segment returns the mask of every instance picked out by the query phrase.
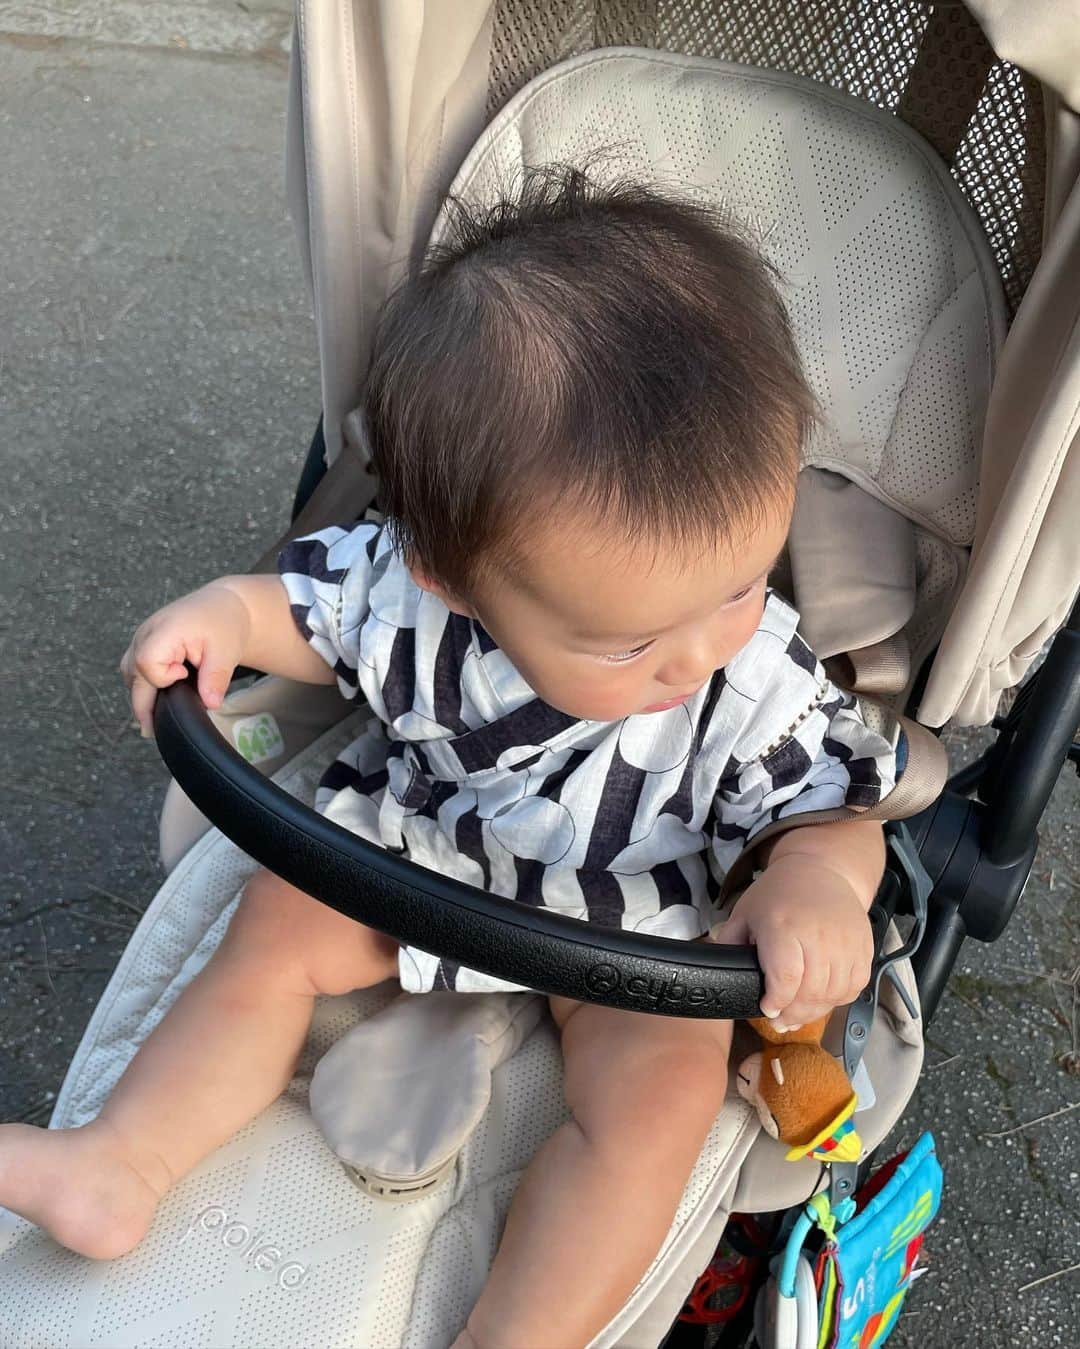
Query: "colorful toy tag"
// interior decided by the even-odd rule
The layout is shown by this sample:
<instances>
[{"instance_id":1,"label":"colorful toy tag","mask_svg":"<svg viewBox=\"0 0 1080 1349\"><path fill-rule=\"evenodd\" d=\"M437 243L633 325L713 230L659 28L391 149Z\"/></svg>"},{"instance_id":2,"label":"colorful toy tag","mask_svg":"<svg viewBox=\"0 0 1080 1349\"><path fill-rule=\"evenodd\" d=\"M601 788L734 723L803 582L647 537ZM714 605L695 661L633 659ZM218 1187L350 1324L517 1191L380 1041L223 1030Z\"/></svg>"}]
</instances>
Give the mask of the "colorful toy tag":
<instances>
[{"instance_id":1,"label":"colorful toy tag","mask_svg":"<svg viewBox=\"0 0 1080 1349\"><path fill-rule=\"evenodd\" d=\"M252 716L239 718L231 725L234 743L239 752L249 763L257 764L282 754L285 748L285 742L277 722L273 715L264 711Z\"/></svg>"},{"instance_id":2,"label":"colorful toy tag","mask_svg":"<svg viewBox=\"0 0 1080 1349\"><path fill-rule=\"evenodd\" d=\"M819 1349L877 1349L892 1332L914 1275L924 1230L937 1212L942 1190L942 1174L931 1133L924 1133L908 1153L884 1170L884 1184L875 1176L864 1189L865 1204L848 1222L837 1228L820 1254L815 1272L819 1298Z\"/></svg>"}]
</instances>

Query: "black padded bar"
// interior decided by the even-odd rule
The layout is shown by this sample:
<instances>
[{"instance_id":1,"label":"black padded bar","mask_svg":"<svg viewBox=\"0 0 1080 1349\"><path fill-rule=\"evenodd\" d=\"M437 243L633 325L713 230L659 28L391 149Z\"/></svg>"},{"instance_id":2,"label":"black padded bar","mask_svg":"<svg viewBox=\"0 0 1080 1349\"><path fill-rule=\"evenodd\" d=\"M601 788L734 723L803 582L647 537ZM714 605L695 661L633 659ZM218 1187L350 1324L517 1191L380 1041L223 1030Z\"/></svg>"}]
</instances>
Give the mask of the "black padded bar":
<instances>
[{"instance_id":1,"label":"black padded bar","mask_svg":"<svg viewBox=\"0 0 1080 1349\"><path fill-rule=\"evenodd\" d=\"M207 715L190 677L157 695L153 725L159 750L180 787L213 824L260 864L337 910L400 941L539 991L628 1010L711 1019L737 1019L758 1015L764 984L754 948L695 943L595 926L476 889L376 847L297 801L247 763L222 737Z\"/></svg>"}]
</instances>

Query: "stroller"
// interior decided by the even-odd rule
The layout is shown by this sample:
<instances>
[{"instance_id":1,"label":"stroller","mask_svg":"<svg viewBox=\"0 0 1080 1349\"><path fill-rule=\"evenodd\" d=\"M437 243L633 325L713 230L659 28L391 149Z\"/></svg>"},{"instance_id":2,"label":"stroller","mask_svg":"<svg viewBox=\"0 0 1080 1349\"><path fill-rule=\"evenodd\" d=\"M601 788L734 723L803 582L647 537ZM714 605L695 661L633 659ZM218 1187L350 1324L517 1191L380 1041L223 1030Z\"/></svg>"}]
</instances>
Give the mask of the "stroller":
<instances>
[{"instance_id":1,"label":"stroller","mask_svg":"<svg viewBox=\"0 0 1080 1349\"><path fill-rule=\"evenodd\" d=\"M914 0L455 0L300 0L292 58L287 159L290 200L315 301L324 412L301 475L291 535L361 514L376 498L359 407L375 310L407 259L426 245L445 191L483 199L523 164L576 161L602 149L610 166L729 207L753 229L789 283L788 304L825 423L808 450L783 583L803 615L803 632L910 758L888 813L908 817L878 898L880 960L895 957L869 1012L838 1025L842 1056L854 1025L876 1099L855 1117L865 1149L847 1192L860 1183L920 1077L924 1034L965 936L992 942L1007 924L1033 862L1039 820L1080 718L1080 536L1070 524L1080 500L1076 439L1080 257L1080 90L1069 52L1080 24L1067 5L1021 6L996 0L930 5ZM388 1011L395 991L385 987L318 1001L308 1043L287 1092L169 1193L143 1243L121 1260L97 1264L62 1249L30 1225L0 1212L0 1345L5 1349L211 1349L272 1344L433 1349L454 1339L482 1285L520 1172L564 1116L554 1029L542 1015L504 1017L497 1029L499 1067L455 1154L406 1202L387 1202L329 1146L307 1103L312 1076L357 1026ZM158 699L155 731L174 776L160 826L166 882L142 918L84 1034L51 1118L59 1128L94 1118L132 1054L217 945L255 858L326 902L400 938L536 989L646 1011L744 1018L755 1014L762 981L751 952L597 930L487 896L369 847L309 810L317 779L363 718L332 689L252 677L210 717L185 684ZM767 1236L831 1179L814 1160L789 1162L746 1103L733 1095L714 1125L661 1251L625 1306L592 1343L634 1349L703 1341L678 1314L723 1236L745 1244L752 1222L729 1229L730 1214L759 1215ZM947 783L933 729L949 723L996 726L992 749ZM1001 715L998 707L1045 649L1044 659ZM750 1327L736 1317L724 1342L744 1344ZM909 913L919 918L921 945L906 940ZM670 995L673 985L703 991L694 1003Z\"/></svg>"}]
</instances>

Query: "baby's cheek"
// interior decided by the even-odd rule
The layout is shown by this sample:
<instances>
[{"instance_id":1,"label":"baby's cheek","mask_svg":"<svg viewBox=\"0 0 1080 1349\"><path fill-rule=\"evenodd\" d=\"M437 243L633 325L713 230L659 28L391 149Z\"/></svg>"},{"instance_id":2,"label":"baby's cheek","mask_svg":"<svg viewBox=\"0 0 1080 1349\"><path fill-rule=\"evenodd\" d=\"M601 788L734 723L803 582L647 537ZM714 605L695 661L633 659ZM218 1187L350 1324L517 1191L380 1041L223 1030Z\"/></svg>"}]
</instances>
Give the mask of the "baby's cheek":
<instances>
[{"instance_id":1,"label":"baby's cheek","mask_svg":"<svg viewBox=\"0 0 1080 1349\"><path fill-rule=\"evenodd\" d=\"M740 618L738 626L728 633L728 650L723 659L723 665L726 666L750 640L756 632L759 626L763 615L764 603L762 602L749 608L746 614Z\"/></svg>"},{"instance_id":2,"label":"baby's cheek","mask_svg":"<svg viewBox=\"0 0 1080 1349\"><path fill-rule=\"evenodd\" d=\"M639 710L643 699L637 696L634 690L627 687L628 682L603 667L596 669L578 667L575 671L573 662L567 662L566 667L550 680L544 700L584 720L605 721L618 720Z\"/></svg>"},{"instance_id":3,"label":"baby's cheek","mask_svg":"<svg viewBox=\"0 0 1080 1349\"><path fill-rule=\"evenodd\" d=\"M592 710L582 714L592 720L613 721L639 712L648 700L647 690L640 687L638 682L602 669L598 677L594 676L581 690L582 697L587 700Z\"/></svg>"}]
</instances>

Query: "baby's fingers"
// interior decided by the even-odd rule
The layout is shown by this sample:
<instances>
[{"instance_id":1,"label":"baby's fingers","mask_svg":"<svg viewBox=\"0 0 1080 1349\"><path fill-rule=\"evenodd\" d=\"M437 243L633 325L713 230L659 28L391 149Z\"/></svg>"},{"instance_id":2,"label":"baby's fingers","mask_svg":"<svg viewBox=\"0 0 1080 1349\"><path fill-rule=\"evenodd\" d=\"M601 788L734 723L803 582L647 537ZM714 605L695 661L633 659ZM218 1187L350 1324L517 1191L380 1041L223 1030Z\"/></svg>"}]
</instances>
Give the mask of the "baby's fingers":
<instances>
[{"instance_id":1,"label":"baby's fingers","mask_svg":"<svg viewBox=\"0 0 1080 1349\"><path fill-rule=\"evenodd\" d=\"M200 697L207 708L215 708L220 705L227 691L235 669L236 661L213 640L208 638L203 644L201 652L197 654L198 675L197 684Z\"/></svg>"},{"instance_id":2,"label":"baby's fingers","mask_svg":"<svg viewBox=\"0 0 1080 1349\"><path fill-rule=\"evenodd\" d=\"M144 737L152 735L152 713L158 687L165 687L184 677L185 667L173 651L160 658L148 655L148 644L141 643L137 637L121 659L120 672L129 690L133 714Z\"/></svg>"},{"instance_id":3,"label":"baby's fingers","mask_svg":"<svg viewBox=\"0 0 1080 1349\"><path fill-rule=\"evenodd\" d=\"M788 1010L796 1021L803 1023L821 1016L834 1005L829 999L829 988L832 977L832 962L817 952L807 952L804 979L794 1006Z\"/></svg>"},{"instance_id":4,"label":"baby's fingers","mask_svg":"<svg viewBox=\"0 0 1080 1349\"><path fill-rule=\"evenodd\" d=\"M862 984L857 984L856 965L854 961L842 961L833 964L826 992L827 1001L831 1007L844 1005L856 997L861 990Z\"/></svg>"},{"instance_id":5,"label":"baby's fingers","mask_svg":"<svg viewBox=\"0 0 1080 1349\"><path fill-rule=\"evenodd\" d=\"M861 974L861 962L838 961L820 969L811 969L809 959L807 971L798 995L786 1011L782 1020L790 1030L831 1013L835 1008L848 1005L858 997L867 981Z\"/></svg>"},{"instance_id":6,"label":"baby's fingers","mask_svg":"<svg viewBox=\"0 0 1080 1349\"><path fill-rule=\"evenodd\" d=\"M758 934L758 956L765 975L765 990L761 1006L762 1014L771 1019L777 1018L784 1022L784 1013L798 992L804 976L804 953L800 942L791 933L769 934Z\"/></svg>"},{"instance_id":7,"label":"baby's fingers","mask_svg":"<svg viewBox=\"0 0 1080 1349\"><path fill-rule=\"evenodd\" d=\"M838 993L833 1003L834 1006L844 1006L856 1000L861 994L870 982L871 966L870 961L860 957L855 960L848 969L843 987L839 989Z\"/></svg>"},{"instance_id":8,"label":"baby's fingers","mask_svg":"<svg viewBox=\"0 0 1080 1349\"><path fill-rule=\"evenodd\" d=\"M133 678L130 691L132 709L143 737L152 737L152 715L158 689L137 672Z\"/></svg>"},{"instance_id":9,"label":"baby's fingers","mask_svg":"<svg viewBox=\"0 0 1080 1349\"><path fill-rule=\"evenodd\" d=\"M121 660L121 672L127 684L132 688L134 679L141 678L155 688L166 687L185 676L184 660L187 655L187 643L164 628L154 627L152 619L149 625L145 625L137 631L130 646Z\"/></svg>"}]
</instances>

